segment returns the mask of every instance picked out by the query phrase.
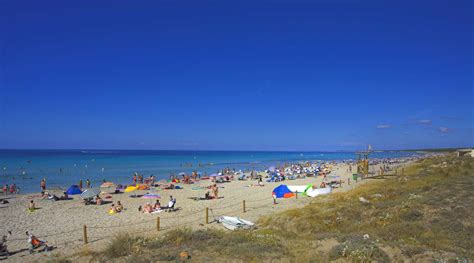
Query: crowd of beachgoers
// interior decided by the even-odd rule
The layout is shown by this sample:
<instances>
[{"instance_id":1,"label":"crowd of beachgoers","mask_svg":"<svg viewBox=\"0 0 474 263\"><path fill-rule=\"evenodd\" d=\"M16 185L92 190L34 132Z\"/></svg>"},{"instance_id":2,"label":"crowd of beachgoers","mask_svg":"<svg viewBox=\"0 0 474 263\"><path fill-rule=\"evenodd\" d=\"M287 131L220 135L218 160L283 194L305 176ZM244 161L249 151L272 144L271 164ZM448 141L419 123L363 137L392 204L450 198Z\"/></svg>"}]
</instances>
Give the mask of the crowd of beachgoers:
<instances>
[{"instance_id":1,"label":"crowd of beachgoers","mask_svg":"<svg viewBox=\"0 0 474 263\"><path fill-rule=\"evenodd\" d=\"M321 161L288 163L259 170L237 170L229 167L208 175L197 172L173 174L166 180L157 180L154 175L146 176L136 173L130 176L130 183L126 185L104 180L99 187L93 187L87 178L85 185L81 181L66 189L48 189L47 178L40 180L38 189L42 192L37 194L21 195L13 193L10 187L4 185L1 201L2 216L0 222L2 234L5 234L1 246L6 248L6 242L10 242L12 248L17 248L17 254L24 254L21 249L28 241L28 250L31 254L39 248L50 250L55 246L63 250L75 242L80 242L80 236L69 242L70 235L60 232L76 231L86 224L93 224L97 226L97 236L103 236L110 231L135 231L140 228L141 222L147 222L146 214L153 215L167 211L167 218L172 219L166 228L173 228L173 224L185 217L194 220L185 226L195 227L201 225L196 223L206 207L217 209L228 207L228 202L244 199L264 205L263 208L246 213L245 216L255 221L262 215L281 209L298 206L307 203L303 197L296 201L275 201L273 189L280 184L311 185L313 189L330 187L336 191L350 190L361 181L361 176L357 174L357 163L353 160L326 162ZM420 157L408 157L395 159L370 159L371 174L378 174L403 169L404 165ZM41 236L51 238L47 242L36 237L31 233L37 233ZM212 203L195 202L207 200ZM183 213L193 213L184 217ZM105 228L101 233L100 228Z\"/></svg>"}]
</instances>

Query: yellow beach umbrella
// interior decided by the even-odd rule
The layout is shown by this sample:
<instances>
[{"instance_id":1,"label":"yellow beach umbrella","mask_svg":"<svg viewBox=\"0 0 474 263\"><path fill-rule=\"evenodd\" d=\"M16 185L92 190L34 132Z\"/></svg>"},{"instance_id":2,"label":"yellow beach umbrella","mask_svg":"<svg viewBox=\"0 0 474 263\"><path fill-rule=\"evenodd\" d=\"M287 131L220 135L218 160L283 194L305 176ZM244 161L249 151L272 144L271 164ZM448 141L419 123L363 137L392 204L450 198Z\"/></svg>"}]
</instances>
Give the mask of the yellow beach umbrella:
<instances>
[{"instance_id":1,"label":"yellow beach umbrella","mask_svg":"<svg viewBox=\"0 0 474 263\"><path fill-rule=\"evenodd\" d=\"M138 187L136 186L129 186L123 191L126 193L127 193L138 190Z\"/></svg>"}]
</instances>

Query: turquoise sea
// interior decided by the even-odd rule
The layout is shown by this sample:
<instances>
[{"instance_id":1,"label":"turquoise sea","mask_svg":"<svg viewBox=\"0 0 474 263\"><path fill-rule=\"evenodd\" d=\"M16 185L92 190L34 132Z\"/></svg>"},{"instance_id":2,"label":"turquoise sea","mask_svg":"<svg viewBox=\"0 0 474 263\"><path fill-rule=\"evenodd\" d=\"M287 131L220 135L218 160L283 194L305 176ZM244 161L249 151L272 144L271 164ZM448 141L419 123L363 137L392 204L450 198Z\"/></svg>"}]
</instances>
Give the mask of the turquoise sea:
<instances>
[{"instance_id":1,"label":"turquoise sea","mask_svg":"<svg viewBox=\"0 0 474 263\"><path fill-rule=\"evenodd\" d=\"M134 172L138 172L146 177L152 174L158 179L168 179L170 174L177 174L181 172L189 173L195 170L202 173L213 173L226 167L245 170L250 169L264 169L269 166L287 162L325 160L343 161L357 158L353 152L262 152L240 151L186 151L146 150L0 150L0 185L9 184L16 184L22 193L40 192L39 182L42 178L46 178L48 188L53 187L67 188L70 184L77 184L81 178L85 184L86 179L90 179L93 186L98 186L104 180L125 184L130 183ZM371 155L372 158L386 158L409 157L418 154L413 152L393 151L389 152L376 152Z\"/></svg>"}]
</instances>

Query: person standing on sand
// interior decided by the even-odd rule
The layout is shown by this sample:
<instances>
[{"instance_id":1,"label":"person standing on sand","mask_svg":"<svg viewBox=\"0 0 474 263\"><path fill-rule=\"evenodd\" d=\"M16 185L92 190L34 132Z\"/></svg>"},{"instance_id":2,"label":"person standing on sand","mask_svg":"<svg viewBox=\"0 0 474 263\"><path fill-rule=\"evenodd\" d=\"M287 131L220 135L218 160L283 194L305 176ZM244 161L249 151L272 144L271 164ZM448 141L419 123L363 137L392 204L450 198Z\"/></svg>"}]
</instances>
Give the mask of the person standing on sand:
<instances>
[{"instance_id":1,"label":"person standing on sand","mask_svg":"<svg viewBox=\"0 0 474 263\"><path fill-rule=\"evenodd\" d=\"M86 188L90 188L91 187L91 183L89 179L87 179L86 182Z\"/></svg>"},{"instance_id":2,"label":"person standing on sand","mask_svg":"<svg viewBox=\"0 0 474 263\"><path fill-rule=\"evenodd\" d=\"M46 180L47 179L43 178L40 183L41 190L44 191L46 190Z\"/></svg>"},{"instance_id":3,"label":"person standing on sand","mask_svg":"<svg viewBox=\"0 0 474 263\"><path fill-rule=\"evenodd\" d=\"M78 187L81 189L83 188L83 182L81 178L79 181Z\"/></svg>"},{"instance_id":4,"label":"person standing on sand","mask_svg":"<svg viewBox=\"0 0 474 263\"><path fill-rule=\"evenodd\" d=\"M133 182L136 186L137 181L137 177L136 172L133 177Z\"/></svg>"}]
</instances>

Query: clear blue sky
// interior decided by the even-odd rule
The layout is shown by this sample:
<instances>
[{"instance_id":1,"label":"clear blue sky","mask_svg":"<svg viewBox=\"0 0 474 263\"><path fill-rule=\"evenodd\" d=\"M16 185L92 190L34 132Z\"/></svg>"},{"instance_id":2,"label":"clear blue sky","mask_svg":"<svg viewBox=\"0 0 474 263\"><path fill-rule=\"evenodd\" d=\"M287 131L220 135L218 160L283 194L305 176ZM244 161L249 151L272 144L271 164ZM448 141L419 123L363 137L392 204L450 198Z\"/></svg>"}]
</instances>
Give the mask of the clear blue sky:
<instances>
[{"instance_id":1,"label":"clear blue sky","mask_svg":"<svg viewBox=\"0 0 474 263\"><path fill-rule=\"evenodd\" d=\"M473 146L473 9L471 1L359 1L346 0L204 1L0 1L0 148L206 149L259 150L348 150L362 148L370 142L376 149Z\"/></svg>"}]
</instances>

